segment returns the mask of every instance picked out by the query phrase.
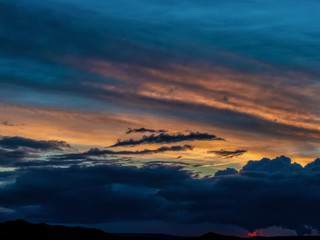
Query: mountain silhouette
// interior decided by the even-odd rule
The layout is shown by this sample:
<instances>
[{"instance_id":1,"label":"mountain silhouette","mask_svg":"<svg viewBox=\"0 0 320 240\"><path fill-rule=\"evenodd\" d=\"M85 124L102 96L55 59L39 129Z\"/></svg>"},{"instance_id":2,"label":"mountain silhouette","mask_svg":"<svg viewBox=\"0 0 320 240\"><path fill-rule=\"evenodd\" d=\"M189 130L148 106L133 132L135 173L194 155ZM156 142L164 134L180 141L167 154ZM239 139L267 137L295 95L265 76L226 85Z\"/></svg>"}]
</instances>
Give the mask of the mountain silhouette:
<instances>
[{"instance_id":1,"label":"mountain silhouette","mask_svg":"<svg viewBox=\"0 0 320 240\"><path fill-rule=\"evenodd\" d=\"M80 227L74 227L58 226L48 225L43 223L39 224L34 224L27 222L23 220L18 220L14 221L11 221L0 223L0 239L51 239L68 238L77 239L75 238L84 239L94 239L117 240L121 240L122 238L114 234L109 234L97 229L93 229Z\"/></svg>"},{"instance_id":2,"label":"mountain silhouette","mask_svg":"<svg viewBox=\"0 0 320 240\"><path fill-rule=\"evenodd\" d=\"M17 220L13 221L8 221L0 224L0 240L11 239L58 239L58 240L67 238L74 239L86 239L93 240L97 239L112 240L244 240L250 238L243 238L232 236L226 236L210 232L198 237L185 237L162 234L129 233L123 233L115 234L107 233L101 230L81 227L72 227L52 225L44 224L46 223L35 224L22 220ZM316 236L297 236L295 237L288 236L284 237L251 237L250 240L320 240L320 237Z\"/></svg>"}]
</instances>

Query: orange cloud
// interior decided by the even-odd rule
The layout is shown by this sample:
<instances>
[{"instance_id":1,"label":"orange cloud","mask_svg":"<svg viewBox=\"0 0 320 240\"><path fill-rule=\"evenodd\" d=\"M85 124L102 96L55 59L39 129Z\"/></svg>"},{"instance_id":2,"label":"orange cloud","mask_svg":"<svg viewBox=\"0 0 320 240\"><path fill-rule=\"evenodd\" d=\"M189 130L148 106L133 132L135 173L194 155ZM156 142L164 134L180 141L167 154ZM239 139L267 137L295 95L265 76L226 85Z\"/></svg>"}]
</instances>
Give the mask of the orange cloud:
<instances>
[{"instance_id":1,"label":"orange cloud","mask_svg":"<svg viewBox=\"0 0 320 240\"><path fill-rule=\"evenodd\" d=\"M228 160L228 164L244 163L248 160L289 154L292 159L304 165L314 159L318 153L315 146L320 136L320 118L315 110L318 97L317 92L320 85L313 82L308 76L294 72L287 72L276 76L272 75L273 68L270 74L250 74L220 67L204 66L200 67L176 65L162 65L158 68L149 67L132 64L115 63L89 59L82 67L103 77L116 79L120 84L113 85L106 82L96 82L88 81L83 84L117 93L120 97L111 101L121 101L125 104L136 104L149 111L115 112L106 112L70 111L66 109L0 105L3 121L18 122L18 126L10 128L4 125L0 126L2 135L18 135L38 139L53 139L62 140L87 148L93 146L102 147L114 144L117 139L122 137L128 127L142 127L167 129L173 131L181 131L188 129L209 132L228 140L223 143L199 142L194 150L185 154L184 159L198 164L208 160L210 166L219 167L225 167L226 161L206 152L222 149L244 149L249 151L245 154ZM182 117L178 115L153 114L159 109L175 109L175 104L187 104L187 108L192 108L197 111L202 107L206 107L206 111L212 111L216 109L233 113L242 114L276 124L270 128L270 135L264 135L258 132L243 130L241 124L231 128L227 125L221 125L217 126L213 123ZM175 158L174 153L164 153L160 155L165 158ZM286 136L285 140L274 136L273 131ZM69 62L77 67L77 59ZM216 165L211 164L211 160L218 161ZM101 95L102 100L109 96ZM292 84L291 78L297 79ZM160 103L148 100L159 100ZM285 126L277 127L277 123ZM299 82L306 83L304 87ZM260 129L264 128L262 123Z\"/></svg>"},{"instance_id":2,"label":"orange cloud","mask_svg":"<svg viewBox=\"0 0 320 240\"><path fill-rule=\"evenodd\" d=\"M277 76L258 74L249 74L235 71L230 69L209 67L198 68L190 66L171 65L164 69L158 69L136 65L118 64L103 61L91 60L89 69L94 72L98 73L105 77L110 77L115 78L133 86L129 88L117 87L113 85L101 84L100 87L124 94L128 94L133 93L139 96L161 100L174 101L186 103L195 104L251 115L272 122L276 122L296 127L319 131L320 129L320 116L312 111L315 106L313 100L320 99L315 91L310 89L310 85L319 90L320 85L314 83L306 76L296 73L289 72L281 76ZM293 77L297 81L306 83L306 88L302 85L294 84L290 81Z\"/></svg>"}]
</instances>

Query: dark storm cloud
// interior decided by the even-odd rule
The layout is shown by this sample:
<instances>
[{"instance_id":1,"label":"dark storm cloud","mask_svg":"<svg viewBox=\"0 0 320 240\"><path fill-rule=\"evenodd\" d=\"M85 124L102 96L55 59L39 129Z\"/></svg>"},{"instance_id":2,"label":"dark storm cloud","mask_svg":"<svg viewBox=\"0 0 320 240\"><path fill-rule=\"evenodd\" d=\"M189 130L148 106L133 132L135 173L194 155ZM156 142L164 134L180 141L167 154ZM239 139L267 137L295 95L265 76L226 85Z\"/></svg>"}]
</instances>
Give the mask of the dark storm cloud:
<instances>
[{"instance_id":1,"label":"dark storm cloud","mask_svg":"<svg viewBox=\"0 0 320 240\"><path fill-rule=\"evenodd\" d=\"M225 140L214 135L206 133L192 132L191 132L187 134L180 133L171 135L171 134L162 133L157 135L153 134L149 136L144 136L140 139L136 140L132 139L126 140L120 141L122 140L118 140L118 142L110 147L127 146L133 146L143 144L147 144L168 143L172 143L186 141L207 140Z\"/></svg>"},{"instance_id":2,"label":"dark storm cloud","mask_svg":"<svg viewBox=\"0 0 320 240\"><path fill-rule=\"evenodd\" d=\"M217 155L218 156L226 158L231 158L237 156L239 156L247 152L247 150L238 150L232 151L221 150L217 151L208 151L208 153L213 153Z\"/></svg>"},{"instance_id":3,"label":"dark storm cloud","mask_svg":"<svg viewBox=\"0 0 320 240\"><path fill-rule=\"evenodd\" d=\"M7 198L2 200L0 204L9 205L15 205L23 210L19 214L25 215L41 214L37 215L44 220L46 217L52 216L52 220L63 222L77 221L89 223L104 221L139 219L143 220L153 218L155 213L161 214L161 206L166 207L166 200L158 197L155 191L159 187L164 187L168 184L174 182L178 184L190 177L186 172L177 171L179 168L157 166L155 171L151 168L146 167L139 169L135 167L101 166L99 167L72 167L62 170L48 168L39 170L35 169L24 174L19 179L16 186L7 190ZM17 197L21 199L22 205L13 202L10 204L13 199L17 199ZM72 199L77 199L70 207L68 203ZM42 211L48 209L47 214ZM53 212L60 209L55 215ZM143 178L138 175L143 173ZM41 191L40 195L36 196L39 192L37 191ZM41 204L44 200L47 204ZM62 185L56 183L63 182ZM14 194L20 195L15 197ZM127 181L131 182L129 185ZM81 207L83 210L79 211ZM67 215L61 214L63 212Z\"/></svg>"},{"instance_id":4,"label":"dark storm cloud","mask_svg":"<svg viewBox=\"0 0 320 240\"><path fill-rule=\"evenodd\" d=\"M73 166L65 168L55 168L47 167L26 169L20 172L15 172L16 180L0 188L0 207L11 210L9 215L1 216L1 220L17 217L35 221L70 223L97 223L117 221L161 220L171 222L182 222L193 223L210 222L224 224L231 224L243 227L250 231L275 225L296 230L300 234L308 232L306 225L320 229L319 210L318 206L320 199L319 193L320 189L320 160L318 159L304 167L299 166L283 156L272 160L251 161L238 172L233 169L218 172L215 177L196 178L197 176L179 167L169 166L159 164L148 164L140 168L116 165L84 166ZM279 171L275 171L275 166L279 167Z\"/></svg>"},{"instance_id":5,"label":"dark storm cloud","mask_svg":"<svg viewBox=\"0 0 320 240\"><path fill-rule=\"evenodd\" d=\"M143 127L144 128L133 129L129 128L127 132L126 133L126 134L135 133L147 133L145 132L154 133L164 133L168 131L166 130L162 130L164 129L159 130L151 129L147 129Z\"/></svg>"},{"instance_id":6,"label":"dark storm cloud","mask_svg":"<svg viewBox=\"0 0 320 240\"><path fill-rule=\"evenodd\" d=\"M64 148L70 148L69 144L63 141L51 140L47 141L43 140L34 140L32 139L15 136L16 137L2 137L0 140L0 146L4 148L11 149L17 149L21 147L24 148L29 148L42 151L57 150L61 150Z\"/></svg>"}]
</instances>

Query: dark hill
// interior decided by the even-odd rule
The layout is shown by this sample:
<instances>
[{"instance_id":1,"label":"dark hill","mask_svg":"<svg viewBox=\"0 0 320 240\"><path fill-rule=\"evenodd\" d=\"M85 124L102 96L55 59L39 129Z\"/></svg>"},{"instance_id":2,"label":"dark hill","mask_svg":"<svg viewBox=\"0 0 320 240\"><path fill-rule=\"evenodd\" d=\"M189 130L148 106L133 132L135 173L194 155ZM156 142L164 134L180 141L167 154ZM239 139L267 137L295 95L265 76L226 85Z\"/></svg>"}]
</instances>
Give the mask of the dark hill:
<instances>
[{"instance_id":1,"label":"dark hill","mask_svg":"<svg viewBox=\"0 0 320 240\"><path fill-rule=\"evenodd\" d=\"M35 224L29 223L23 220L17 220L15 221L9 221L4 223L0 223L0 239L59 239L63 238L77 239L94 239L117 240L122 240L122 238L116 235L107 233L97 229L91 229L79 227L74 227L58 226L48 225L43 223L39 224Z\"/></svg>"}]
</instances>

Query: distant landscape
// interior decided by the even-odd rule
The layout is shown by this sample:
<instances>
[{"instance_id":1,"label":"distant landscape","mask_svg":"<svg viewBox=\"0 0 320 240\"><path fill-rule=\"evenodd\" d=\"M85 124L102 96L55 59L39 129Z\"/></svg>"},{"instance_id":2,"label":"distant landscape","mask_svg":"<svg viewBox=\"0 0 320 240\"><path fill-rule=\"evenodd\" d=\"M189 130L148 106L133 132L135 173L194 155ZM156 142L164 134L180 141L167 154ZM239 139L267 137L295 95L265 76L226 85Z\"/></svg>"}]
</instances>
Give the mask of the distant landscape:
<instances>
[{"instance_id":1,"label":"distant landscape","mask_svg":"<svg viewBox=\"0 0 320 240\"><path fill-rule=\"evenodd\" d=\"M50 225L43 223L35 224L22 220L17 220L13 221L9 221L0 223L0 239L32 238L33 239L54 239L58 238L87 239L95 239L118 240L189 240L236 240L247 239L233 236L226 236L210 232L200 236L188 237L162 234L130 233L107 233L98 229L78 227L70 227L59 225ZM291 240L298 240L302 239L306 240L310 239L315 240L320 239L318 236L302 236L288 237L290 236L280 237L275 236L273 237L252 237L249 239Z\"/></svg>"}]
</instances>

